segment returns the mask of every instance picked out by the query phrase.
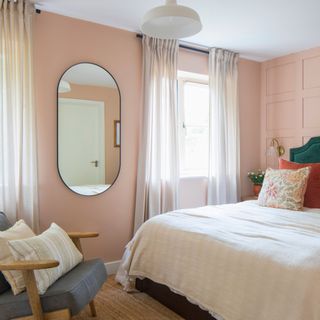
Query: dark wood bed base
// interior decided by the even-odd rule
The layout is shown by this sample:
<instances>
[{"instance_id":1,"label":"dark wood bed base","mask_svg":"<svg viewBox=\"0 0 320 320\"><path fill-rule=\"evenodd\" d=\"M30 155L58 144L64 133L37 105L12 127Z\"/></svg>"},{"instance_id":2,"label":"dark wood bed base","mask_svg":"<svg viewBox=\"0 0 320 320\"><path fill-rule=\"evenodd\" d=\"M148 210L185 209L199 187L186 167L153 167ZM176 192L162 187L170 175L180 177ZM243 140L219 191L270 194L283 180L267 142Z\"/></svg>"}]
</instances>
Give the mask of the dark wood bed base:
<instances>
[{"instance_id":1,"label":"dark wood bed base","mask_svg":"<svg viewBox=\"0 0 320 320\"><path fill-rule=\"evenodd\" d=\"M186 298L178 294L173 293L167 286L154 282L147 278L142 280L138 279L136 281L136 287L139 291L144 292L170 309L182 317L187 320L217 320L211 316L208 312L203 310L198 306L189 302Z\"/></svg>"}]
</instances>

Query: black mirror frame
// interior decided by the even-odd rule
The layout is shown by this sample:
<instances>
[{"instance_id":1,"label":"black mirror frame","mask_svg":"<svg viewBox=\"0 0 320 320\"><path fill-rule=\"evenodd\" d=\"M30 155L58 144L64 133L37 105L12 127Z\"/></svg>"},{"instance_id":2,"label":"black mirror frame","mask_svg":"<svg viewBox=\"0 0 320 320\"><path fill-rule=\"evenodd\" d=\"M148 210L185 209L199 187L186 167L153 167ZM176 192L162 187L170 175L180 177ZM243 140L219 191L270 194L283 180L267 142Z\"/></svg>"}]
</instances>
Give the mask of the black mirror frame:
<instances>
[{"instance_id":1,"label":"black mirror frame","mask_svg":"<svg viewBox=\"0 0 320 320\"><path fill-rule=\"evenodd\" d=\"M57 110L56 115L56 132L57 146L56 150L57 158L56 157L58 175L63 183L67 188L69 190L75 194L80 196L87 197L94 197L99 196L110 190L117 180L120 174L121 167L122 151L122 105L121 92L118 84L113 75L107 69L96 63L81 61L83 62L76 63L67 68L61 75L58 80L56 91L56 101L57 107L56 105ZM91 195L87 195L79 193L71 189L66 183L62 177L59 166L59 85L63 77L68 70L76 66L82 64L91 64L96 66L102 69L109 74L114 81L118 90L119 96L119 102L120 130L120 134L119 167L118 172L115 178L110 186L105 190L99 193Z\"/></svg>"}]
</instances>

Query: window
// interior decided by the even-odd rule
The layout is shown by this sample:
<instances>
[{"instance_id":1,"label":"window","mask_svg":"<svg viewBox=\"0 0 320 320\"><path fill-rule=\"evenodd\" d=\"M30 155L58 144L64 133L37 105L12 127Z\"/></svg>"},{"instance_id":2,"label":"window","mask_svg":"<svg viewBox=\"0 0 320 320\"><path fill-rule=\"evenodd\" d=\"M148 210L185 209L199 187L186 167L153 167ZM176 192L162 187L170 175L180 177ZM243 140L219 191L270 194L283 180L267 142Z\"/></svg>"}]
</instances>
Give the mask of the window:
<instances>
[{"instance_id":1,"label":"window","mask_svg":"<svg viewBox=\"0 0 320 320\"><path fill-rule=\"evenodd\" d=\"M180 158L180 176L208 176L209 138L209 96L208 79L204 76L181 72L179 72L179 84L178 88L179 96L179 112Z\"/></svg>"}]
</instances>

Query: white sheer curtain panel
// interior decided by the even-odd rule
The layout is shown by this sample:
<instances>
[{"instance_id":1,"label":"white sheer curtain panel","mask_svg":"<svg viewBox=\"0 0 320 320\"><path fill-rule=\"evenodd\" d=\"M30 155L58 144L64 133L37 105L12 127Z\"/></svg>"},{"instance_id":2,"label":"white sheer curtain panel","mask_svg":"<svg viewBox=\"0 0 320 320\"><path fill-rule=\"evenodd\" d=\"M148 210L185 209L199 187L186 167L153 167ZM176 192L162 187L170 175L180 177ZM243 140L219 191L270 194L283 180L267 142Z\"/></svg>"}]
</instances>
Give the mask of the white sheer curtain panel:
<instances>
[{"instance_id":1,"label":"white sheer curtain panel","mask_svg":"<svg viewBox=\"0 0 320 320\"><path fill-rule=\"evenodd\" d=\"M0 128L0 211L4 211L12 222L22 218L32 227L36 230L38 229L38 206L37 183L37 158L35 112L33 92L32 47L32 19L34 8L32 4L25 0L10 1L6 0L0 0Z\"/></svg>"},{"instance_id":2,"label":"white sheer curtain panel","mask_svg":"<svg viewBox=\"0 0 320 320\"><path fill-rule=\"evenodd\" d=\"M239 200L240 155L239 154L239 121L238 98L238 54L224 50L214 48L210 50L209 59L209 72L210 106L209 163L208 196L208 205L216 204L233 203Z\"/></svg>"},{"instance_id":3,"label":"white sheer curtain panel","mask_svg":"<svg viewBox=\"0 0 320 320\"><path fill-rule=\"evenodd\" d=\"M179 155L178 133L177 96L177 70L178 42L175 40L168 40L156 39L145 36L143 38L143 69L144 97L143 122L140 143L135 214L135 223L134 227L136 231L144 221L158 214L178 208Z\"/></svg>"}]
</instances>

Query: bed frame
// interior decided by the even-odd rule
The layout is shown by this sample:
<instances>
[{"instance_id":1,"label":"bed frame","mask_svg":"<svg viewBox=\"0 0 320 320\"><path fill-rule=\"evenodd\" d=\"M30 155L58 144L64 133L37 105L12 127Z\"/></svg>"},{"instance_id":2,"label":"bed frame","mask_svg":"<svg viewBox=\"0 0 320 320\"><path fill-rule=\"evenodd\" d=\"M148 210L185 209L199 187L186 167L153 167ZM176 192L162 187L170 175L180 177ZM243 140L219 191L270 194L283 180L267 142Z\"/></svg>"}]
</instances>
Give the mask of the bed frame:
<instances>
[{"instance_id":1,"label":"bed frame","mask_svg":"<svg viewBox=\"0 0 320 320\"><path fill-rule=\"evenodd\" d=\"M173 293L167 286L154 282L147 278L142 279L144 280L136 279L136 287L139 291L144 292L179 315L185 319L190 320L217 320L208 313L208 312L203 310L198 306L189 302L184 296L177 294Z\"/></svg>"},{"instance_id":2,"label":"bed frame","mask_svg":"<svg viewBox=\"0 0 320 320\"><path fill-rule=\"evenodd\" d=\"M309 140L304 146L296 148L291 149L290 152L290 161L296 162L299 163L319 163L320 161L320 137L314 137Z\"/></svg>"},{"instance_id":3,"label":"bed frame","mask_svg":"<svg viewBox=\"0 0 320 320\"><path fill-rule=\"evenodd\" d=\"M144 292L175 312L186 320L217 320L208 312L203 310L198 306L189 302L186 298L178 294L173 293L167 286L154 282L147 278L142 279L144 280L136 279L136 287L139 291ZM301 163L320 163L320 136L310 139L304 146L290 149L290 161Z\"/></svg>"}]
</instances>

